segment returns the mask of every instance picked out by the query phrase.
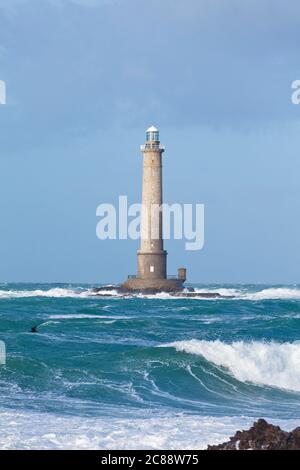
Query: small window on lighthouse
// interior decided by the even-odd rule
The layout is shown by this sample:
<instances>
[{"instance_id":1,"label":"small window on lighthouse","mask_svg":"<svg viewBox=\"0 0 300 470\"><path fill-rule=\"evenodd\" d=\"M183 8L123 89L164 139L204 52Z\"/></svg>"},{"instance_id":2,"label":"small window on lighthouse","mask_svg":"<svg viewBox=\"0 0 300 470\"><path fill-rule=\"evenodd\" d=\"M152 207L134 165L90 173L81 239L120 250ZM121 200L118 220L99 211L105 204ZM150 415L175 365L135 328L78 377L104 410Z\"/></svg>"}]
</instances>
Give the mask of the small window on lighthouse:
<instances>
[{"instance_id":1,"label":"small window on lighthouse","mask_svg":"<svg viewBox=\"0 0 300 470\"><path fill-rule=\"evenodd\" d=\"M154 270L154 266L150 266L150 272L152 272L153 274Z\"/></svg>"}]
</instances>

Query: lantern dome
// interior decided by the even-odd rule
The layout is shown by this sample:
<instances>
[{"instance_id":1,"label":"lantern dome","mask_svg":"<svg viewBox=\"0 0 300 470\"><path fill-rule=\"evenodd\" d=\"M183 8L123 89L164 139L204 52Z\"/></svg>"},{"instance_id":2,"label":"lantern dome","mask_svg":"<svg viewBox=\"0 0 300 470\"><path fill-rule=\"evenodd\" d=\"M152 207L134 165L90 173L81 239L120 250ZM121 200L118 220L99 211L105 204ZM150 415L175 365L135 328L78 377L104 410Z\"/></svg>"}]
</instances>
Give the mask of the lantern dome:
<instances>
[{"instance_id":1,"label":"lantern dome","mask_svg":"<svg viewBox=\"0 0 300 470\"><path fill-rule=\"evenodd\" d=\"M148 128L146 132L146 141L148 142L150 141L155 142L159 142L159 132L157 128L153 126L152 126Z\"/></svg>"}]
</instances>

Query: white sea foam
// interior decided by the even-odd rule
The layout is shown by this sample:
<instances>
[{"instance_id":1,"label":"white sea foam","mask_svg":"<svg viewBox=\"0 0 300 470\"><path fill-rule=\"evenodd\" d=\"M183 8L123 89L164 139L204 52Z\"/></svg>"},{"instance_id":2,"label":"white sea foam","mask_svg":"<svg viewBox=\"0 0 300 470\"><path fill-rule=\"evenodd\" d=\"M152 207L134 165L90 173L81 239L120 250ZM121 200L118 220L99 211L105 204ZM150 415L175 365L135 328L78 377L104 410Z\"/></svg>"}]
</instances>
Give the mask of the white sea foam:
<instances>
[{"instance_id":1,"label":"white sea foam","mask_svg":"<svg viewBox=\"0 0 300 470\"><path fill-rule=\"evenodd\" d=\"M102 321L98 321L97 323L106 324L113 324L118 320L109 320L105 321L106 320Z\"/></svg>"},{"instance_id":2,"label":"white sea foam","mask_svg":"<svg viewBox=\"0 0 300 470\"><path fill-rule=\"evenodd\" d=\"M295 287L278 287L266 288L259 291L250 291L245 289L227 288L211 288L195 288L195 292L200 297L194 296L190 299L202 299L200 294L209 293L217 293L225 297L233 297L237 299L256 301L262 300L293 299L300 299L300 289ZM74 298L105 297L120 298L124 297L124 293L117 292L117 289L99 291L96 295L93 290L80 288L65 288L57 287L43 290L42 289L30 290L0 290L0 299L38 297L61 298ZM182 297L169 294L170 293L159 293L157 294L134 294L132 297L154 299L170 300L182 299ZM218 300L218 298L212 298L211 300ZM129 294L125 297L131 297ZM208 300L206 297L204 300Z\"/></svg>"},{"instance_id":3,"label":"white sea foam","mask_svg":"<svg viewBox=\"0 0 300 470\"><path fill-rule=\"evenodd\" d=\"M55 315L56 314L48 316L51 319L95 319L102 320L100 319L119 320L126 320L134 318L135 317L129 316L124 316L126 315L121 316L113 315L107 316L109 315L104 315L84 314L59 314Z\"/></svg>"},{"instance_id":4,"label":"white sea foam","mask_svg":"<svg viewBox=\"0 0 300 470\"><path fill-rule=\"evenodd\" d=\"M90 294L98 297L124 297L124 293L120 293L115 289L109 290L111 289L106 289L108 290L102 290L95 293L96 292L91 291Z\"/></svg>"},{"instance_id":5,"label":"white sea foam","mask_svg":"<svg viewBox=\"0 0 300 470\"><path fill-rule=\"evenodd\" d=\"M61 298L66 297L83 298L91 296L91 292L87 290L75 290L63 288L50 288L52 289L44 290L39 289L35 290L0 290L0 298L19 298L36 297L40 297Z\"/></svg>"},{"instance_id":6,"label":"white sea foam","mask_svg":"<svg viewBox=\"0 0 300 470\"><path fill-rule=\"evenodd\" d=\"M138 418L121 418L107 417L91 418L71 416L63 416L47 413L21 412L2 410L0 414L0 448L5 449L118 449L122 450L139 449L203 449L209 444L217 444L225 441L239 429L247 429L253 422L255 418L247 417L207 417L184 415L145 416ZM299 420L271 420L285 429L290 430L299 425Z\"/></svg>"},{"instance_id":7,"label":"white sea foam","mask_svg":"<svg viewBox=\"0 0 300 470\"><path fill-rule=\"evenodd\" d=\"M300 289L296 288L267 288L260 291L252 293L244 293L241 297L248 300L252 300L285 299L300 299Z\"/></svg>"},{"instance_id":8,"label":"white sea foam","mask_svg":"<svg viewBox=\"0 0 300 470\"><path fill-rule=\"evenodd\" d=\"M244 289L226 288L213 288L215 289L207 288L196 288L195 293L203 294L204 293L217 293L224 297L231 296L235 297L237 299L250 300L257 301L261 300L300 299L300 289L295 287L269 287L255 292Z\"/></svg>"},{"instance_id":9,"label":"white sea foam","mask_svg":"<svg viewBox=\"0 0 300 470\"><path fill-rule=\"evenodd\" d=\"M218 294L223 297L227 297L242 300L258 301L261 300L300 299L300 289L295 287L273 287L263 289L259 291L250 291L245 288L244 289L230 288L194 288L194 294L199 294L199 297L194 295L189 299L194 299L211 300L215 301L219 299L217 297L209 299L200 295L209 293L214 294ZM158 294L150 294L152 295L139 294L139 297L145 297L153 299L182 299L182 296L178 296L165 293L160 293Z\"/></svg>"},{"instance_id":10,"label":"white sea foam","mask_svg":"<svg viewBox=\"0 0 300 470\"><path fill-rule=\"evenodd\" d=\"M166 292L159 292L161 293L151 294L136 294L136 297L140 298L157 299L173 299L177 298L173 296Z\"/></svg>"},{"instance_id":11,"label":"white sea foam","mask_svg":"<svg viewBox=\"0 0 300 470\"><path fill-rule=\"evenodd\" d=\"M193 339L186 341L180 341L167 344L161 346L172 347L179 351L202 356L208 361L220 366L227 368L234 377L241 381L270 386L296 391L300 391L300 342L287 343L265 342L248 342L241 341L228 344L222 342L218 340L214 341L202 341Z\"/></svg>"},{"instance_id":12,"label":"white sea foam","mask_svg":"<svg viewBox=\"0 0 300 470\"><path fill-rule=\"evenodd\" d=\"M209 288L195 288L195 293L203 294L208 293L216 293L221 295L222 296L240 296L245 292L243 291L238 289L232 288L211 288L207 287Z\"/></svg>"}]
</instances>

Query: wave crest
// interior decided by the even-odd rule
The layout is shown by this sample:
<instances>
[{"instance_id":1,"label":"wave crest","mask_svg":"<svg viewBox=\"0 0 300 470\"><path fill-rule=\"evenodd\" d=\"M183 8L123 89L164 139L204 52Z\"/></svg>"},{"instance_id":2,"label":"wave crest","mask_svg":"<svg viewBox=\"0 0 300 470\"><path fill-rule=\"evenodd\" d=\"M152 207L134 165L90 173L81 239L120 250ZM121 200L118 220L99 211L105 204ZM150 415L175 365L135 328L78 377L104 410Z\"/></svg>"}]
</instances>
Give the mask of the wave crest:
<instances>
[{"instance_id":1,"label":"wave crest","mask_svg":"<svg viewBox=\"0 0 300 470\"><path fill-rule=\"evenodd\" d=\"M33 290L0 290L0 298L8 299L11 298L18 298L41 297L51 297L55 298L72 297L76 298L87 297L92 294L88 290L78 290L78 291L70 289L62 288L50 288L52 289L44 290L39 289Z\"/></svg>"},{"instance_id":2,"label":"wave crest","mask_svg":"<svg viewBox=\"0 0 300 470\"><path fill-rule=\"evenodd\" d=\"M67 288L59 287L53 287L49 289L22 290L14 289L0 289L0 299L39 297L67 298L68 297L78 298L97 297L112 297L116 298L129 297L156 299L174 300L178 299L182 300L181 296L172 295L164 292L155 294L146 294L142 293L138 294L122 293L115 289L102 290L96 293L92 289L86 288L71 287ZM208 288L195 288L195 293L200 295L193 298L198 299L203 299L200 294L207 293L217 293L224 297L228 297L240 300L260 301L261 300L295 300L300 299L300 289L295 287L271 287L263 289L259 291L250 291L246 289L218 287L220 288L214 288L206 287ZM211 300L215 301L219 298L214 298Z\"/></svg>"},{"instance_id":3,"label":"wave crest","mask_svg":"<svg viewBox=\"0 0 300 470\"><path fill-rule=\"evenodd\" d=\"M254 300L252 301L261 300L269 300L300 299L300 289L295 287L270 287L254 292L245 289L233 288L207 288L195 288L195 292L200 294L209 292L210 293L217 293L224 297L228 296L232 296L237 299L242 300Z\"/></svg>"},{"instance_id":4,"label":"wave crest","mask_svg":"<svg viewBox=\"0 0 300 470\"><path fill-rule=\"evenodd\" d=\"M281 299L300 299L300 289L294 288L285 288L281 287L283 288L267 288L262 290L258 292L250 293L245 294L244 297L245 298L249 300L261 300L276 299L274 300Z\"/></svg>"},{"instance_id":5,"label":"wave crest","mask_svg":"<svg viewBox=\"0 0 300 470\"><path fill-rule=\"evenodd\" d=\"M194 339L187 341L180 341L166 344L161 346L168 347L173 347L178 351L202 356L208 361L216 365L227 368L234 377L243 382L251 382L257 384L271 386L294 391L300 391L300 342L286 343L266 342L248 342L240 341L229 344L224 343L219 340L213 341L204 341Z\"/></svg>"}]
</instances>

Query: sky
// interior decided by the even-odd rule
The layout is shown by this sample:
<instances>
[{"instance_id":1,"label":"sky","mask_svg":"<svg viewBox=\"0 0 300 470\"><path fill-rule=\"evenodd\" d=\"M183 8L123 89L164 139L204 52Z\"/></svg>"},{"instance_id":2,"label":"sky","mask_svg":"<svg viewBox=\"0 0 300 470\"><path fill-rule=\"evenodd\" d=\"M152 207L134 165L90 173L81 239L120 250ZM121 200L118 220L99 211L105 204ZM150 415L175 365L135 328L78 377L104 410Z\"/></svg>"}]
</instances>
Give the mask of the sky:
<instances>
[{"instance_id":1,"label":"sky","mask_svg":"<svg viewBox=\"0 0 300 470\"><path fill-rule=\"evenodd\" d=\"M6 105L0 105L0 282L119 282L136 271L136 252L139 242L130 240L99 240L96 236L96 207L102 203L117 203L119 195L128 195L130 204L141 200L142 158L138 149L145 139L145 131L152 123L160 129L161 141L166 147L164 158L164 198L167 203L203 203L205 207L205 245L201 251L185 251L185 240L167 241L169 274L175 274L178 266L187 266L189 282L209 283L300 283L300 214L299 153L300 107L291 102L291 83L300 78L300 4L295 0L64 0L0 0L0 79L6 82Z\"/></svg>"}]
</instances>

